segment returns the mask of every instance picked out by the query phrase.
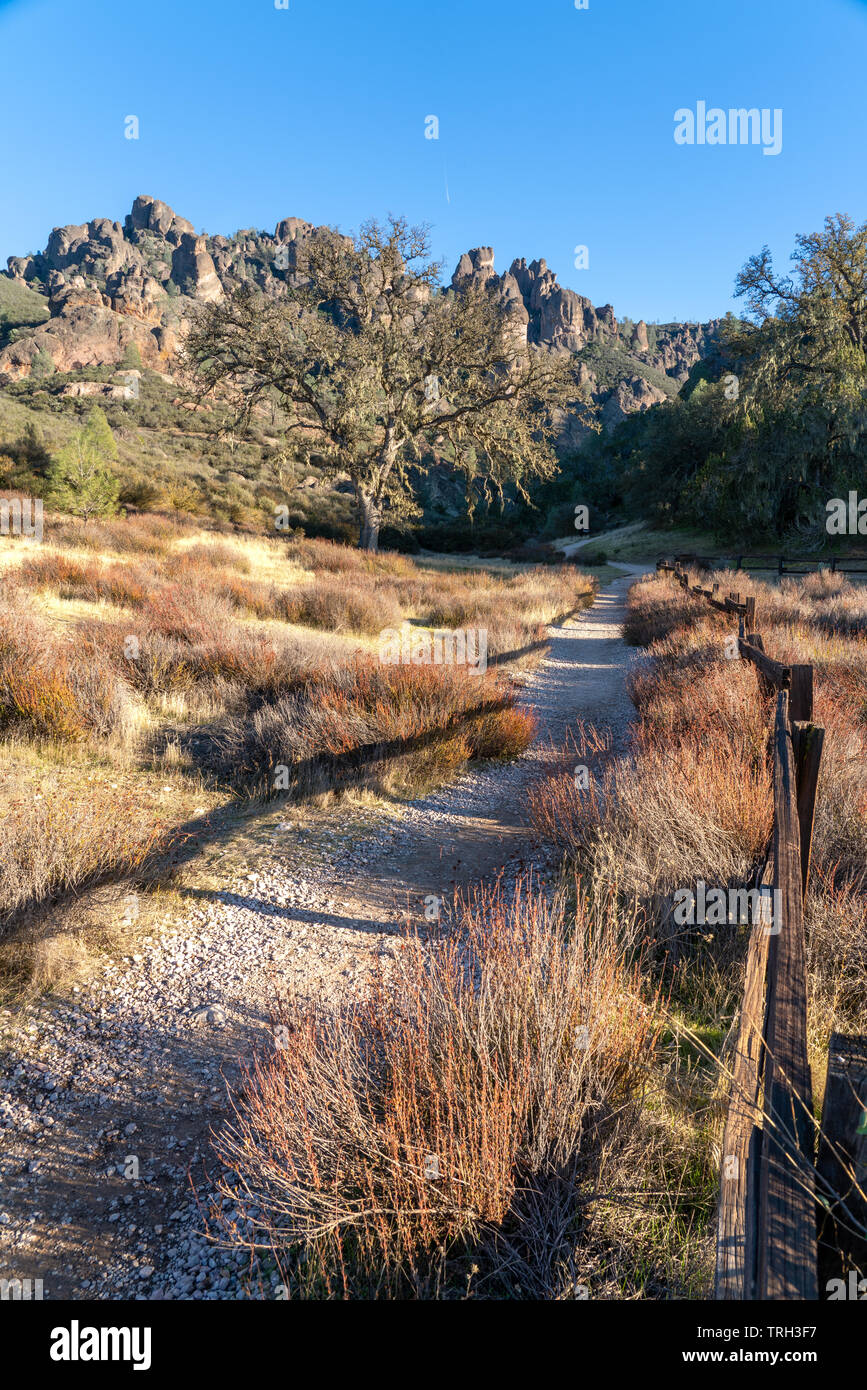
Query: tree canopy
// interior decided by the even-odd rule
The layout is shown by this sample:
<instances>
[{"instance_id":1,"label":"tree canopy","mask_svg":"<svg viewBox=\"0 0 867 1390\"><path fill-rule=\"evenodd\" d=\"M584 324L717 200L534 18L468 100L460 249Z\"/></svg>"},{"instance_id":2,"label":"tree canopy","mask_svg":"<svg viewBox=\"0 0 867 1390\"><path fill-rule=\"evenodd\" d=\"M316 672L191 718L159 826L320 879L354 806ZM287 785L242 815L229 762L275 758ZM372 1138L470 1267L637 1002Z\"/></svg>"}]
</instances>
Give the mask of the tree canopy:
<instances>
[{"instance_id":1,"label":"tree canopy","mask_svg":"<svg viewBox=\"0 0 867 1390\"><path fill-rule=\"evenodd\" d=\"M98 405L89 412L84 424L52 460L48 468L51 501L63 510L81 517L86 522L93 517L111 515L116 509L120 485L109 465L117 456L117 446L104 413Z\"/></svg>"},{"instance_id":2,"label":"tree canopy","mask_svg":"<svg viewBox=\"0 0 867 1390\"><path fill-rule=\"evenodd\" d=\"M529 481L550 477L558 468L551 443L559 428L558 411L569 398L580 399L569 359L527 345L525 327L494 288L472 283L458 292L438 288L442 265L431 261L428 230L391 217L385 226L371 220L354 239L326 230L305 243L302 262L286 279L284 296L269 298L248 282L231 296L202 308L186 341L186 358L200 397L210 393L231 406L233 427L249 427L254 415L279 403L284 433L296 456L351 482L359 510L361 546L376 549L383 519L395 521L417 514L411 475L441 461L460 471L485 497L504 496L509 486L526 499Z\"/></svg>"},{"instance_id":3,"label":"tree canopy","mask_svg":"<svg viewBox=\"0 0 867 1390\"><path fill-rule=\"evenodd\" d=\"M778 275L767 247L748 259L737 277L735 291L746 303L746 316L724 320L718 361L699 364L677 399L622 424L611 439L591 443L586 456L595 476L604 476L609 497L632 513L654 520L679 519L739 538L762 535L793 536L807 543L825 541L826 502L863 483L867 441L867 224L858 227L844 214L826 218L823 231L797 236L790 274Z\"/></svg>"}]
</instances>

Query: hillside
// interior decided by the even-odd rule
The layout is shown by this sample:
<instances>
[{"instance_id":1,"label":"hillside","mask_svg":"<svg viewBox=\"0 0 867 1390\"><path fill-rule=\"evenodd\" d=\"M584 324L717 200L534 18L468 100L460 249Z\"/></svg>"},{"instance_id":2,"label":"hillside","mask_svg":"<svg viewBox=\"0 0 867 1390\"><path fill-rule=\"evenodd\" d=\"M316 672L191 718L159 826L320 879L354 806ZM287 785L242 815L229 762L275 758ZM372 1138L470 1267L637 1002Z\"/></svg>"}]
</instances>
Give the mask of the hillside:
<instances>
[{"instance_id":1,"label":"hillside","mask_svg":"<svg viewBox=\"0 0 867 1390\"><path fill-rule=\"evenodd\" d=\"M161 201L142 194L122 223L105 218L54 228L40 253L9 257L7 273L0 275L0 459L0 482L40 490L41 474L22 441L38 436L44 455L66 442L79 417L98 400L118 440L122 503L129 506L163 505L258 530L272 526L274 505L289 500L291 526L331 538L350 539L354 530L351 500L342 482L325 480L314 465L294 459L263 416L244 440L215 438L218 416L201 411L193 418L176 369L190 313L250 282L277 300L303 280L305 246L312 237L338 235L295 217L281 219L272 233L248 228L229 236L197 234L191 223ZM606 432L632 415L674 397L715 342L718 325L634 323L558 284L544 260L516 259L505 273L495 272L493 248L482 246L462 255L446 290L458 295L474 285L485 284L505 304L518 339L573 358L577 405L558 421L560 457L574 453L596 427ZM390 543L503 548L543 527L549 506L562 502L559 489L534 497L538 513L509 499L508 526L488 514L482 500L476 524L466 522L468 500L463 479L435 460L431 473L417 481L423 519L413 533L393 536Z\"/></svg>"},{"instance_id":2,"label":"hillside","mask_svg":"<svg viewBox=\"0 0 867 1390\"><path fill-rule=\"evenodd\" d=\"M6 347L14 335L19 336L33 330L44 323L49 316L49 306L46 297L20 281L0 275L0 347Z\"/></svg>"}]
</instances>

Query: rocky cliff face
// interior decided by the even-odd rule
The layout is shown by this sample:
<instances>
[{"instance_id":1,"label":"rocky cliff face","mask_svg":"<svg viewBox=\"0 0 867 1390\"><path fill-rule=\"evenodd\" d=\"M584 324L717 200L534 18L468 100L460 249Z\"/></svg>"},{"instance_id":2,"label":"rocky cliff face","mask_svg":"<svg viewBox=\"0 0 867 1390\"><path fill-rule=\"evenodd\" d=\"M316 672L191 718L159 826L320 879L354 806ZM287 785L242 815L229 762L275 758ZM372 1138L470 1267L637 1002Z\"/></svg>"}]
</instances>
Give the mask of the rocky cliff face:
<instances>
[{"instance_id":1,"label":"rocky cliff face","mask_svg":"<svg viewBox=\"0 0 867 1390\"><path fill-rule=\"evenodd\" d=\"M718 336L719 320L703 325L677 324L649 327L642 319L627 331L620 327L611 304L595 308L590 300L558 284L555 273L549 270L544 260L515 259L506 273L496 275L493 248L480 246L463 254L452 276L451 286L457 293L474 283L497 292L510 311L517 337L552 351L580 354L593 345L617 381L603 380L598 370L581 360L576 366L576 383L588 389L604 428L612 428L633 412L645 410L674 394L687 379L691 368L710 348ZM562 446L575 448L587 429L571 416L563 421ZM659 381L666 376L672 383L667 391Z\"/></svg>"},{"instance_id":2,"label":"rocky cliff face","mask_svg":"<svg viewBox=\"0 0 867 1390\"><path fill-rule=\"evenodd\" d=\"M159 199L139 195L123 224L105 218L52 230L43 253L9 258L7 276L48 297L50 319L44 324L23 334L0 351L0 383L29 375L33 361L46 353L61 373L92 365L115 365L123 360L130 345L137 347L144 365L170 372L184 333L185 319L195 302L215 301L247 281L277 297L302 278L305 242L324 230L297 218L282 218L272 234L247 228L231 237L197 235L192 224ZM503 275L496 274L492 247L478 247L462 255L450 283L457 292L475 283L495 289L507 310L516 348L529 341L552 351L579 354L590 346L628 359L619 363L617 382L600 381L597 371L581 364L579 372L609 425L666 397L659 375L670 378L672 395L714 339L718 324L649 326L640 320L625 338L611 306L594 307L588 299L560 285L543 260L516 259Z\"/></svg>"},{"instance_id":3,"label":"rocky cliff face","mask_svg":"<svg viewBox=\"0 0 867 1390\"><path fill-rule=\"evenodd\" d=\"M183 336L185 317L195 302L215 301L248 279L270 294L280 294L297 274L299 248L314 231L313 225L294 218L282 219L273 234L244 230L231 238L196 235L193 225L160 200L140 195L122 224L104 218L52 230L44 251L27 257L9 257L7 276L48 297L50 321L0 350L0 381L28 376L34 359L46 353L58 371L67 372L91 365L117 365L134 344L146 366L170 372Z\"/></svg>"}]
</instances>

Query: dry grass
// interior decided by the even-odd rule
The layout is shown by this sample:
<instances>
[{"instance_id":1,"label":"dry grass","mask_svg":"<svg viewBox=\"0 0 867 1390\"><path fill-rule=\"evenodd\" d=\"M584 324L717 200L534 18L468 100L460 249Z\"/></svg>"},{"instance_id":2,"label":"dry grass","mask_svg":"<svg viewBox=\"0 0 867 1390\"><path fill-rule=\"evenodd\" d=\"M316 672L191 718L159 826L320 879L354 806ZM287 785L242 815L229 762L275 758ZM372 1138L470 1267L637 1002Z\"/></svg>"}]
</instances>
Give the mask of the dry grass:
<instances>
[{"instance_id":1,"label":"dry grass","mask_svg":"<svg viewBox=\"0 0 867 1390\"><path fill-rule=\"evenodd\" d=\"M33 735L72 742L104 737L128 725L132 714L121 682L104 663L91 663L71 639L56 634L14 595L0 602L0 730L23 730Z\"/></svg>"},{"instance_id":2,"label":"dry grass","mask_svg":"<svg viewBox=\"0 0 867 1390\"><path fill-rule=\"evenodd\" d=\"M295 682L296 689L250 714L237 715L225 723L216 741L225 770L246 787L262 791L274 785L275 768L287 768L292 782L307 790L322 785L324 772L329 781L354 774L358 769L400 757L405 771L406 759L420 753L424 759L430 747L444 740L455 753L455 735L471 757L515 756L527 747L535 733L532 717L514 707L514 692L492 673L477 677L462 667L384 665L361 655L353 662L327 672L315 669Z\"/></svg>"},{"instance_id":3,"label":"dry grass","mask_svg":"<svg viewBox=\"0 0 867 1390\"><path fill-rule=\"evenodd\" d=\"M235 613L336 633L349 632L372 636L407 619L431 628L481 628L487 630L490 659L536 659L543 644L544 628L555 618L578 610L592 599L593 580L571 566L531 568L505 577L480 569L450 573L418 567L401 555L373 556L325 541L207 541L182 533L170 548L170 523L164 523L153 536L148 528L129 549L137 557L131 561L121 542L120 523L104 523L97 527L69 528L34 555L17 553L15 585L35 593L50 591L64 598L109 603L136 610L162 606L166 587L180 591L185 604L195 602L197 594L221 600ZM111 563L92 558L99 538L122 559ZM139 528L143 518L128 525Z\"/></svg>"},{"instance_id":4,"label":"dry grass","mask_svg":"<svg viewBox=\"0 0 867 1390\"><path fill-rule=\"evenodd\" d=\"M495 675L473 676L465 667L379 665L375 635L408 619L421 628L434 613L459 612L467 623L495 623L488 642L522 661L539 655L544 620L590 600L591 583L571 569L499 576L422 570L402 555L371 556L325 542L240 537L165 517L142 517L83 525L48 517L44 545L8 540L0 547L4 589L0 611L0 735L31 746L34 763L51 776L52 790L44 802L29 776L19 798L8 779L0 796L10 868L0 898L0 920L7 931L17 916L97 880L129 873L161 851L168 828L152 816L151 800L104 795L97 782L121 772L124 787L171 763L179 775L232 798L274 793L273 766L288 764L296 794L358 783L402 796L456 774L470 759L517 755L533 737L532 720L514 707L515 692ZM93 797L78 794L94 775Z\"/></svg>"},{"instance_id":5,"label":"dry grass","mask_svg":"<svg viewBox=\"0 0 867 1390\"><path fill-rule=\"evenodd\" d=\"M574 1195L583 1173L590 1187L595 1159L625 1121L641 1091L657 1030L653 1003L642 996L633 922L614 913L586 916L525 887L510 906L496 893L480 893L464 909L453 929L429 939L405 935L395 963L371 998L327 1016L285 1005L275 1023L276 1049L253 1064L231 1128L219 1141L220 1157L232 1173L222 1189L231 1202L215 1213L215 1237L269 1252L292 1298L384 1298L515 1297L574 1298L584 1270Z\"/></svg>"},{"instance_id":6,"label":"dry grass","mask_svg":"<svg viewBox=\"0 0 867 1390\"><path fill-rule=\"evenodd\" d=\"M157 851L165 852L172 840L171 829L152 804L135 791L112 784L98 771L72 788L60 769L39 779L26 779L15 766L0 776L0 797L5 811L0 826L0 858L4 868L0 893L0 922L12 920L22 908L32 909L54 897L80 889L109 875L121 877L135 872Z\"/></svg>"}]
</instances>

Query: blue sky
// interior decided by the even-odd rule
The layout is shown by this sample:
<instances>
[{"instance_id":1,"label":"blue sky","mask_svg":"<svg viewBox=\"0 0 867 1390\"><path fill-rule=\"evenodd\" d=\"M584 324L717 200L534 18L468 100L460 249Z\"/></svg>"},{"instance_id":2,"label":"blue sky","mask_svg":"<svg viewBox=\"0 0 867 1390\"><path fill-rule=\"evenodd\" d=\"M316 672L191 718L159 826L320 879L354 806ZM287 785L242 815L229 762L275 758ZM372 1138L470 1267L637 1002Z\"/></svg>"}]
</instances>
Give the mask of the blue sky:
<instances>
[{"instance_id":1,"label":"blue sky","mask_svg":"<svg viewBox=\"0 0 867 1390\"><path fill-rule=\"evenodd\" d=\"M106 216L121 220L140 191L164 199L199 229L227 234L247 225L272 230L280 217L293 215L354 230L367 217L394 211L431 224L434 250L450 271L463 249L492 244L500 271L516 256L544 257L563 283L624 315L650 320L705 319L734 307L732 280L746 257L767 242L782 264L797 232L815 230L832 211L867 219L867 116L864 109L867 32L866 0L727 0L694 6L679 0L591 0L583 11L570 0L365 0L289 0L285 11L269 0L113 0L0 0L4 109L0 185L0 259L42 248L52 226ZM675 110L707 106L782 109L784 147L776 157L753 145L678 146L673 139ZM439 140L425 140L425 116L439 117ZM126 116L139 117L139 140L124 139ZM589 249L589 269L574 268L577 245Z\"/></svg>"}]
</instances>

